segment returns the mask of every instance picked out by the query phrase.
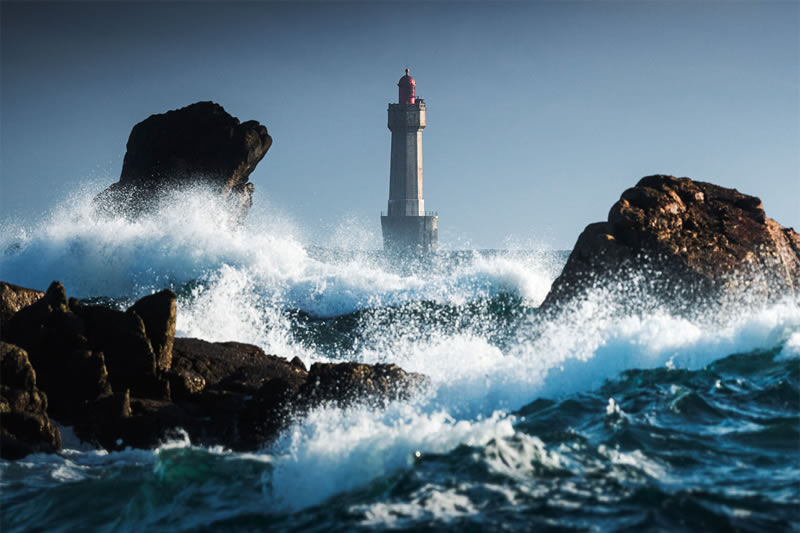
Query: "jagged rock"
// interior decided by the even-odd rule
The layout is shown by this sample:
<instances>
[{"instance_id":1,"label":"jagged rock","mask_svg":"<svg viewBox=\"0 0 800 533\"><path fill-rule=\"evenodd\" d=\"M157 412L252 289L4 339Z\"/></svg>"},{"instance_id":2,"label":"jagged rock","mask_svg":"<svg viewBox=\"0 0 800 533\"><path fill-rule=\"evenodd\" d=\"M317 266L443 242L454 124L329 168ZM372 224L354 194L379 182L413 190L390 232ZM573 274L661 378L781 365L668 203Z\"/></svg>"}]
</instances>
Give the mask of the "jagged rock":
<instances>
[{"instance_id":1,"label":"jagged rock","mask_svg":"<svg viewBox=\"0 0 800 533\"><path fill-rule=\"evenodd\" d=\"M299 387L305 380L307 373L304 368L292 364L284 358L266 354L257 346L235 342L213 343L197 339L185 338L176 338L173 351L173 370L178 371L191 371L202 377L208 387L218 386L225 389L251 393L258 391L268 380L280 377Z\"/></svg>"},{"instance_id":2,"label":"jagged rock","mask_svg":"<svg viewBox=\"0 0 800 533\"><path fill-rule=\"evenodd\" d=\"M790 295L800 296L800 237L792 228L785 228L766 217L761 200L714 184L662 175L643 177L636 186L625 191L610 211L607 222L591 224L581 234L561 274L555 281L541 308L542 312L552 310L572 299L583 295L593 287L603 287L616 283L626 291L642 290L651 300L680 311L689 308L697 298L734 299L746 293L748 298L764 302Z\"/></svg>"},{"instance_id":3,"label":"jagged rock","mask_svg":"<svg viewBox=\"0 0 800 533\"><path fill-rule=\"evenodd\" d=\"M43 297L32 304L18 311L9 322L7 337L9 341L25 349L29 355L30 361L38 376L38 385L50 398L49 414L62 421L71 421L85 411L87 405L100 397L112 393L103 354L89 348L83 319L70 311L64 288L59 282L53 282Z\"/></svg>"},{"instance_id":4,"label":"jagged rock","mask_svg":"<svg viewBox=\"0 0 800 533\"><path fill-rule=\"evenodd\" d=\"M369 365L350 362L340 363L316 363L312 365L305 383L299 392L299 397L305 405L313 405L330 402L344 406L360 400L375 404L381 404L389 400L408 399L425 385L426 379L422 374L408 373L394 364L383 364Z\"/></svg>"},{"instance_id":5,"label":"jagged rock","mask_svg":"<svg viewBox=\"0 0 800 533\"><path fill-rule=\"evenodd\" d=\"M173 350L173 365L167 374L173 393L171 402L131 397L131 416L119 418L96 429L92 438L107 447L134 446L147 447L155 445L172 429L183 428L194 442L209 444L222 444L236 450L253 450L275 436L290 418L291 400L305 380L307 373L302 366L282 358L266 354L256 346L235 342L213 343L195 339L175 338Z\"/></svg>"},{"instance_id":6,"label":"jagged rock","mask_svg":"<svg viewBox=\"0 0 800 533\"><path fill-rule=\"evenodd\" d=\"M3 398L0 409L3 419L3 445L9 456L20 456L40 448L25 447L30 439L50 435L48 415L61 422L71 424L80 438L113 449L155 446L175 429L183 428L194 442L211 445L219 444L238 450L252 450L264 445L307 409L325 401L345 405L365 399L375 405L391 399L409 397L425 381L421 375L406 373L395 365L315 364L309 374L300 358L289 360L265 353L256 346L235 342L213 343L195 339L174 338L175 316L175 295L167 290L142 299L125 311L68 300L63 285L54 281L41 298L16 312L9 321L8 337L30 353L29 376L20 380L7 378L20 372L3 369ZM52 400L47 404L44 394L8 392L13 389L29 390L34 370L39 379L38 385Z\"/></svg>"},{"instance_id":7,"label":"jagged rock","mask_svg":"<svg viewBox=\"0 0 800 533\"><path fill-rule=\"evenodd\" d=\"M134 126L129 137L120 180L104 191L94 200L98 211L111 214L120 213L133 217L152 208L165 192L190 186L201 185L217 191L230 202L236 220L243 220L252 204L253 184L248 182L248 177L272 145L272 140L264 126L255 121L240 122L224 110L222 106L212 102L198 102L183 108L152 116Z\"/></svg>"},{"instance_id":8,"label":"jagged rock","mask_svg":"<svg viewBox=\"0 0 800 533\"><path fill-rule=\"evenodd\" d=\"M47 396L37 388L36 374L25 351L17 346L0 341L0 372L2 379L0 386L0 457L7 459L17 459L31 453L42 452L53 452L61 449L61 438L59 430L52 424L47 414Z\"/></svg>"},{"instance_id":9,"label":"jagged rock","mask_svg":"<svg viewBox=\"0 0 800 533\"><path fill-rule=\"evenodd\" d=\"M141 298L129 309L135 312L143 321L147 336L150 342L156 357L156 365L159 370L166 371L170 369L172 358L173 341L175 336L176 318L176 294L170 290L166 289L157 293Z\"/></svg>"},{"instance_id":10,"label":"jagged rock","mask_svg":"<svg viewBox=\"0 0 800 533\"><path fill-rule=\"evenodd\" d=\"M182 401L188 399L192 395L200 393L206 387L206 381L200 374L188 369L182 369L178 370L171 370L166 374L169 381L173 399L177 401Z\"/></svg>"},{"instance_id":11,"label":"jagged rock","mask_svg":"<svg viewBox=\"0 0 800 533\"><path fill-rule=\"evenodd\" d=\"M4 338L5 332L11 318L16 312L40 299L44 294L44 292L26 288L4 282L0 282L0 338Z\"/></svg>"},{"instance_id":12,"label":"jagged rock","mask_svg":"<svg viewBox=\"0 0 800 533\"><path fill-rule=\"evenodd\" d=\"M112 388L120 391L130 389L132 395L164 399L163 385L159 385L158 377L156 373L156 357L146 332L144 322L134 310L121 311L98 305L79 305L74 308L75 314L84 320L88 345L92 350L103 352Z\"/></svg>"}]
</instances>

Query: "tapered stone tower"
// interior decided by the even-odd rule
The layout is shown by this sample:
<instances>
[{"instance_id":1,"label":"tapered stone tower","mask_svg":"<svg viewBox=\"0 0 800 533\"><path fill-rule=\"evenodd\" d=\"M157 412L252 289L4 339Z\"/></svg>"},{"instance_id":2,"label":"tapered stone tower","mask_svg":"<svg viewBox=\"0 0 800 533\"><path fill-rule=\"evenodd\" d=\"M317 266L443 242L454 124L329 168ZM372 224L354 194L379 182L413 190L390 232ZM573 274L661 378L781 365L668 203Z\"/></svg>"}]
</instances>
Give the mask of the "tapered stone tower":
<instances>
[{"instance_id":1,"label":"tapered stone tower","mask_svg":"<svg viewBox=\"0 0 800 533\"><path fill-rule=\"evenodd\" d=\"M422 131L426 125L426 110L424 100L416 97L415 92L416 83L407 70L398 83L399 91L399 103L395 104L390 103L388 110L388 128L392 131L391 150L390 187L387 213L381 217L384 249L388 251L427 252L435 250L438 244L438 216L434 213L426 213L424 209L422 161Z\"/></svg>"}]
</instances>

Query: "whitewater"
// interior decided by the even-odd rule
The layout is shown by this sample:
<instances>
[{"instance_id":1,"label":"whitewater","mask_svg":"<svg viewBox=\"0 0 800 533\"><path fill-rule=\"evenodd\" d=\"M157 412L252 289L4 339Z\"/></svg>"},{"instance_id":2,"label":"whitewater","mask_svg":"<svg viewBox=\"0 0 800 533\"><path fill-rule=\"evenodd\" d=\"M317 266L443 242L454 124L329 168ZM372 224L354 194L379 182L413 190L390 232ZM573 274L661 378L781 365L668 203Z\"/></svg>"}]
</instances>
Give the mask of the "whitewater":
<instances>
[{"instance_id":1,"label":"whitewater","mask_svg":"<svg viewBox=\"0 0 800 533\"><path fill-rule=\"evenodd\" d=\"M641 315L625 311L628 294L615 286L602 287L553 318L541 320L536 313L569 253L531 246L500 250L442 251L427 259L399 264L384 257L368 227L346 220L325 246L311 246L290 222L268 213L252 213L244 226L235 228L211 194L200 191L165 200L162 208L139 220L96 217L87 191L31 224L5 219L0 234L0 280L42 290L54 280L61 280L70 296L125 308L138 298L168 286L178 294L177 337L252 343L269 353L310 364L330 361L389 362L430 377L429 387L416 398L383 406L320 407L285 430L277 441L253 454L193 445L185 436L171 436L158 449L109 452L80 443L66 427L63 452L0 462L3 530L307 530L410 529L709 530L796 531L800 524L800 304L790 296L770 306L726 305L700 301L688 318L657 309Z\"/></svg>"}]
</instances>

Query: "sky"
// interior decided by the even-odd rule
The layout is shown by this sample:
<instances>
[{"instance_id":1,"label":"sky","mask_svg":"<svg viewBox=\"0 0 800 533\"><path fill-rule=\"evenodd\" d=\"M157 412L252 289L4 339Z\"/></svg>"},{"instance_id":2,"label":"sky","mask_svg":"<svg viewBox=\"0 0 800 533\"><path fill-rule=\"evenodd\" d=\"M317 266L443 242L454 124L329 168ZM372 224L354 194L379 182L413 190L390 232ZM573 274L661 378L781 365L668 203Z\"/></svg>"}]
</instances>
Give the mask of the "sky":
<instances>
[{"instance_id":1,"label":"sky","mask_svg":"<svg viewBox=\"0 0 800 533\"><path fill-rule=\"evenodd\" d=\"M397 101L397 81L409 67L428 109L423 146L425 208L439 213L439 238L442 248L550 247L569 250L586 224L602 220L623 191L647 175L662 173L708 181L761 197L768 215L784 225L800 228L800 1L458 2L8 2L0 2L0 220L35 220L79 189L104 187L118 180L129 130L150 115L211 99L242 120L256 120L266 125L275 143L249 179L255 184L254 203L292 220L312 244L323 244L346 220L377 236L388 197L390 140L386 114L388 103Z\"/></svg>"}]
</instances>

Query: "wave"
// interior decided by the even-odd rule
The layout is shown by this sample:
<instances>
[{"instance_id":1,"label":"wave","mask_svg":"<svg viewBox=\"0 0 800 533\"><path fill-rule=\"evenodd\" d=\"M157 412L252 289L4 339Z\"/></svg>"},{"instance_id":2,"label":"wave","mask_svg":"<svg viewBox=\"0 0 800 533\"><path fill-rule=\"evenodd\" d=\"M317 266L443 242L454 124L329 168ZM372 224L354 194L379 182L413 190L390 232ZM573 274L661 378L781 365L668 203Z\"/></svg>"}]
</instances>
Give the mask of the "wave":
<instances>
[{"instance_id":1,"label":"wave","mask_svg":"<svg viewBox=\"0 0 800 533\"><path fill-rule=\"evenodd\" d=\"M305 244L285 221L268 217L255 218L238 230L230 230L224 211L201 190L138 221L97 218L84 196L32 227L16 228L6 223L1 238L0 276L10 282L43 289L54 279L62 280L69 294L84 297L110 296L127 301L168 285L179 293L177 335L208 340L250 342L283 357L299 357L308 365L318 361L390 362L430 377L428 395L381 409L322 407L291 427L276 444L256 454L235 454L217 449L200 452L253 464L250 490L275 513L309 508L412 468L427 457L454 453L463 446L493 451L495 470L512 460L522 468L534 455L557 471L559 462L568 462L532 436L519 436L517 411L539 398L558 399L599 389L631 369L658 369L667 372L696 371L732 354L776 353L777 360L796 361L800 354L800 306L793 297L765 307L700 305L689 318L656 309L640 314L625 313L625 294L606 286L557 316L544 319L535 312L565 260L565 254L539 250L444 252L420 264L393 265L376 252L316 248ZM415 512L437 517L470 513L461 490L442 486L434 495L417 486ZM179 457L164 449L133 453L124 460L144 462L160 476L173 476ZM390 517L401 514L406 503L361 507L367 523L391 523ZM619 463L637 461L637 454L607 450L604 460ZM80 469L66 469L56 476L65 483L76 481ZM74 458L105 457L101 453L81 451ZM337 243L357 232L351 229L336 237ZM610 403L602 402L597 411L603 417Z\"/></svg>"},{"instance_id":2,"label":"wave","mask_svg":"<svg viewBox=\"0 0 800 533\"><path fill-rule=\"evenodd\" d=\"M225 206L213 193L201 190L175 192L158 209L134 221L123 217L111 218L97 215L92 206L92 194L79 194L32 226L5 221L0 240L0 276L7 281L34 288L46 288L53 279L61 280L69 294L81 298L98 297L135 298L167 286L179 288L188 283L226 284L225 275L234 269L251 279L261 296L287 307L305 310L320 316L332 316L371 306L395 305L420 300L464 302L479 294L517 292L535 305L542 301L563 260L554 254L502 253L489 256L475 252L437 256L431 262L415 268L396 268L377 252L316 249L300 241L301 231L279 216L257 214L240 228L231 221ZM332 244L356 244L342 236L368 235L368 229L356 230L353 219L344 221L345 229L336 229L330 240Z\"/></svg>"}]
</instances>

